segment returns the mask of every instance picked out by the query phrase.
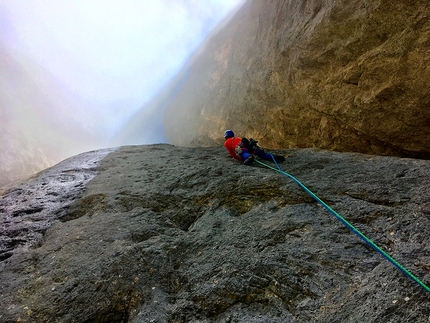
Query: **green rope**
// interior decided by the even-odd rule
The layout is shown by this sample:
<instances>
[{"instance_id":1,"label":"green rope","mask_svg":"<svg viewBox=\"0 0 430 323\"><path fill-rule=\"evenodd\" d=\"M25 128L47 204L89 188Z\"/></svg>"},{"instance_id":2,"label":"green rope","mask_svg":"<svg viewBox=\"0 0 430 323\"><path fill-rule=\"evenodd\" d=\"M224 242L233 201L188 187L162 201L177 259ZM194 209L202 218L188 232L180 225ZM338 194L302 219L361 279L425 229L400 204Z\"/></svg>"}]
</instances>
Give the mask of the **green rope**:
<instances>
[{"instance_id":1,"label":"green rope","mask_svg":"<svg viewBox=\"0 0 430 323\"><path fill-rule=\"evenodd\" d=\"M399 263L388 254L379 247L371 240L363 234L356 228L351 224L324 202L297 179L291 175L281 170L275 160L273 160L278 168L277 169L255 159L256 162L264 166L280 173L288 177L293 180L307 192L307 193L324 207L346 226L348 228L366 243L390 262L398 269L404 274L412 280L419 285L426 291L430 294L430 288L411 273Z\"/></svg>"}]
</instances>

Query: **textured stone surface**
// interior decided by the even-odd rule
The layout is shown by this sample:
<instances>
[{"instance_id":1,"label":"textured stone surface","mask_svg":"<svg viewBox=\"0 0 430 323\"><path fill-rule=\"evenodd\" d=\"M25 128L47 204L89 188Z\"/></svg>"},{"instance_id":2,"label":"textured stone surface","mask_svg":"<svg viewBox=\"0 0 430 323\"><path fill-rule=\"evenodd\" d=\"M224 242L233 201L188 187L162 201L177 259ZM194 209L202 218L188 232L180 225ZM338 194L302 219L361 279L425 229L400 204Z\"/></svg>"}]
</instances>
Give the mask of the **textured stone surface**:
<instances>
[{"instance_id":1,"label":"textured stone surface","mask_svg":"<svg viewBox=\"0 0 430 323\"><path fill-rule=\"evenodd\" d=\"M280 149L291 147L316 147L333 150L362 152L374 154L430 158L430 68L430 5L428 1L343 0L338 1L311 0L307 1L277 0L273 1L248 1L224 28L212 36L190 61L170 89L174 97L168 105L165 121L165 133L169 143L187 146L208 146L219 144L224 130L233 129L245 135L260 139L263 146Z\"/></svg>"},{"instance_id":2,"label":"textured stone surface","mask_svg":"<svg viewBox=\"0 0 430 323\"><path fill-rule=\"evenodd\" d=\"M109 154L98 164L107 151L79 156L72 162L62 164L3 196L1 202L1 236L10 225L11 214L19 228L15 235L30 234L40 221L47 221L34 245L17 241L0 263L0 321L7 322L251 322L428 322L430 318L429 294L406 277L352 233L287 177L264 167L249 167L229 158L223 148L182 148L169 145L124 147ZM430 285L430 196L428 190L430 161L334 152L312 149L291 149L283 152L290 155L280 167L294 176L425 283ZM65 174L77 175L75 161L83 161L81 177L75 177L76 185L58 189ZM42 214L35 207L42 201L50 200L50 191L55 191L61 203ZM97 174L88 184L79 178ZM26 193L26 202L18 193Z\"/></svg>"},{"instance_id":3,"label":"textured stone surface","mask_svg":"<svg viewBox=\"0 0 430 323\"><path fill-rule=\"evenodd\" d=\"M115 149L105 149L81 154L70 158L42 172L27 182L19 186L6 191L0 202L0 220L2 229L0 239L0 262L12 256L14 252L25 250L39 244L45 231L56 221L66 216L69 205L80 196L86 185L96 174L98 163L109 153Z\"/></svg>"}]
</instances>

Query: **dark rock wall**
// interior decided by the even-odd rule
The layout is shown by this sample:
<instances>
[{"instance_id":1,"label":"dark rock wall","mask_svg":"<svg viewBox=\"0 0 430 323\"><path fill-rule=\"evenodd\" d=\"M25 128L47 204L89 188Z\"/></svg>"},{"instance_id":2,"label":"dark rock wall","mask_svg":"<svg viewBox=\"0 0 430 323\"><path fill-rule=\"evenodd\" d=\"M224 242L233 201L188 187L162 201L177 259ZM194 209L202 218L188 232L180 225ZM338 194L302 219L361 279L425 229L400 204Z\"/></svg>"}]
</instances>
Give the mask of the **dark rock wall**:
<instances>
[{"instance_id":1,"label":"dark rock wall","mask_svg":"<svg viewBox=\"0 0 430 323\"><path fill-rule=\"evenodd\" d=\"M239 135L259 138L263 146L274 148L303 147L318 147L332 150L361 152L375 154L430 158L430 69L430 3L425 0L412 1L354 0L329 1L317 0L302 1L286 0L267 1L255 0L246 2L236 15L223 29L211 36L195 55L175 82L185 84L180 92L171 101L166 111L165 134L170 143L187 146L209 146L221 143L223 130L234 129Z\"/></svg>"},{"instance_id":2,"label":"dark rock wall","mask_svg":"<svg viewBox=\"0 0 430 323\"><path fill-rule=\"evenodd\" d=\"M2 197L0 201L0 229L0 252L5 256L0 259L0 322L139 322L202 323L323 322L420 323L429 322L429 295L347 229L291 180L267 168L245 166L229 158L222 148L183 148L166 145L123 147L99 161L107 152L85 154L61 164ZM300 180L323 200L425 283L430 285L430 201L427 187L430 170L429 161L333 152L312 149L286 150L291 155L280 167Z\"/></svg>"}]
</instances>

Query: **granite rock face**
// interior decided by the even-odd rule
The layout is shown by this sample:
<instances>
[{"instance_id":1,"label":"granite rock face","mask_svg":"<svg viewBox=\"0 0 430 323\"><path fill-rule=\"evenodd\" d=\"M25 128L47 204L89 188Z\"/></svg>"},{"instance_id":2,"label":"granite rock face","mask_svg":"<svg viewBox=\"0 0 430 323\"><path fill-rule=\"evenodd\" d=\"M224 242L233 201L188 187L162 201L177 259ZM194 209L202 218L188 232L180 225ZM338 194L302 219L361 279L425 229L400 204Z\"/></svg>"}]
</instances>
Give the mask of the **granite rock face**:
<instances>
[{"instance_id":1,"label":"granite rock face","mask_svg":"<svg viewBox=\"0 0 430 323\"><path fill-rule=\"evenodd\" d=\"M430 314L429 295L346 228L290 179L277 172L257 164L252 168L229 158L223 148L184 148L167 145L123 147L115 151L92 152L64 162L4 195L0 201L1 244L0 275L0 322L215 322L428 322ZM278 153L288 153L289 157L279 167L294 176L351 223L426 284L430 285L430 196L428 190L430 161L327 151L314 149L289 149Z\"/></svg>"},{"instance_id":2,"label":"granite rock face","mask_svg":"<svg viewBox=\"0 0 430 323\"><path fill-rule=\"evenodd\" d=\"M291 0L247 1L232 19L220 30L209 38L204 46L197 52L171 87L172 99L166 111L165 134L169 143L186 146L210 146L219 144L225 129L232 129L244 136L259 138L264 146L275 149L314 147L332 150L420 158L430 158L430 27L430 3L426 0L409 1L361 0L326 1L322 0L297 1Z\"/></svg>"}]
</instances>

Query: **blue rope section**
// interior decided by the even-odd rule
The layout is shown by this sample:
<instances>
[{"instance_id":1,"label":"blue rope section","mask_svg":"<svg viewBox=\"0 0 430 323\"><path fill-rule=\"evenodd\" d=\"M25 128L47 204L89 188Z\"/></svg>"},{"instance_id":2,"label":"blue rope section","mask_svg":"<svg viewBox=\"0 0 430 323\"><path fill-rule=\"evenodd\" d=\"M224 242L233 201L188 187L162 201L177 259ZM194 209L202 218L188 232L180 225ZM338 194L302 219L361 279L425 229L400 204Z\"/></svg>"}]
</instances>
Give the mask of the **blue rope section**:
<instances>
[{"instance_id":1,"label":"blue rope section","mask_svg":"<svg viewBox=\"0 0 430 323\"><path fill-rule=\"evenodd\" d=\"M357 229L318 197L297 179L291 175L281 170L281 169L272 154L273 161L277 167L277 169L266 164L256 159L254 160L258 163L268 168L276 171L288 177L294 181L302 188L313 198L325 208L341 222L349 229L360 238L367 244L379 253L405 275L416 283L429 293L430 293L430 288L411 273L393 258L379 247L371 240L368 238Z\"/></svg>"}]
</instances>

